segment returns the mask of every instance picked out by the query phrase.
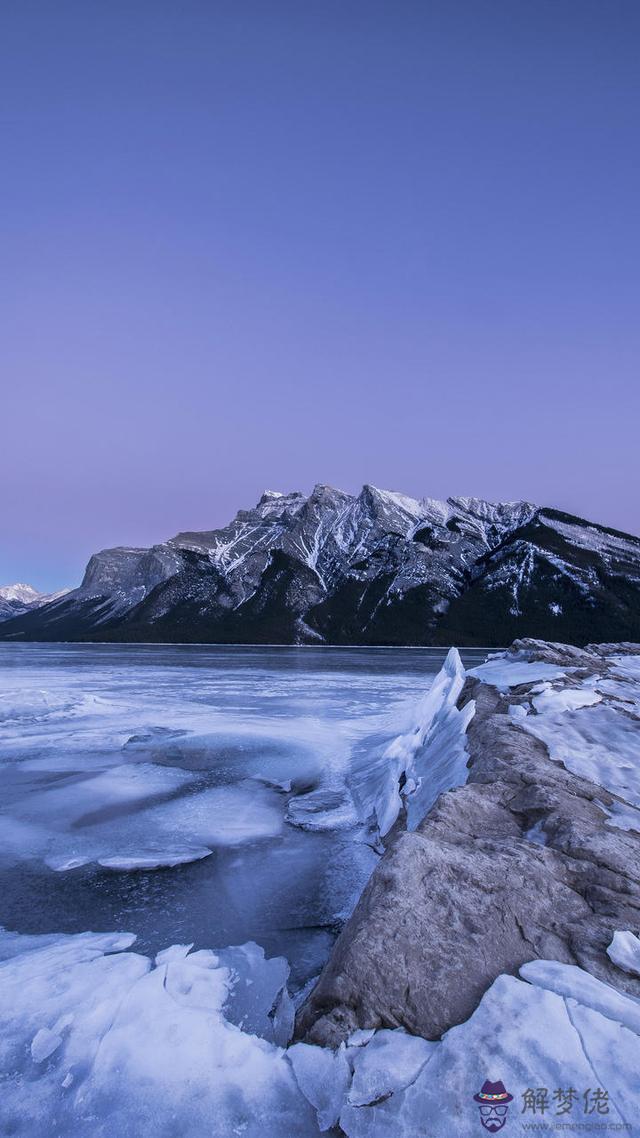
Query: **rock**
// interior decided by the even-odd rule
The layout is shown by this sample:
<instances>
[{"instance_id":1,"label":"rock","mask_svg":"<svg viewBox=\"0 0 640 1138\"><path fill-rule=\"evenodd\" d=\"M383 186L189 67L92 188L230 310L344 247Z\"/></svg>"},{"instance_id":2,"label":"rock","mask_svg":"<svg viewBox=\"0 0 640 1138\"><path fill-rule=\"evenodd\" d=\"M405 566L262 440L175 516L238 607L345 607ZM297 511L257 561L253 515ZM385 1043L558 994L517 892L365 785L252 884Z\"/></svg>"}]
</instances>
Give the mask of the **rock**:
<instances>
[{"instance_id":1,"label":"rock","mask_svg":"<svg viewBox=\"0 0 640 1138\"><path fill-rule=\"evenodd\" d=\"M510 712L514 702L526 703L535 684L523 685L505 695L478 680L467 679L458 706L473 698L477 709L467 731L469 783L443 795L414 833L398 833L379 863L317 984L298 1014L297 1035L306 1041L334 1046L358 1028L400 1027L431 1040L469 1017L483 995L501 972L515 974L526 961L544 959L579 965L614 988L640 997L640 981L615 967L606 951L616 929L640 929L640 836L608 825L607 809L615 798L603 788L551 761L545 744L521 728ZM514 659L526 652L553 663L571 661L584 677L611 667L598 652L521 640L511 647ZM576 684L573 673L559 684Z\"/></svg>"}]
</instances>

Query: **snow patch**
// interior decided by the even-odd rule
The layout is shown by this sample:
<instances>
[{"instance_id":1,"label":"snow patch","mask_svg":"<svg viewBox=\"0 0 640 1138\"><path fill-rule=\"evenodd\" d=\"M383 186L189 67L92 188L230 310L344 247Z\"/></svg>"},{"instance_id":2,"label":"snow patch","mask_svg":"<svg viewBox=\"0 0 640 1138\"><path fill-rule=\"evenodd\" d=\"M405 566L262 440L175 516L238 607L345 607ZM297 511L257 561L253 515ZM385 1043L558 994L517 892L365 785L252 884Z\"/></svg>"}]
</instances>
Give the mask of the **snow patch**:
<instances>
[{"instance_id":1,"label":"snow patch","mask_svg":"<svg viewBox=\"0 0 640 1138\"><path fill-rule=\"evenodd\" d=\"M630 931L615 931L612 941L606 950L609 957L620 969L632 975L640 977L640 939Z\"/></svg>"}]
</instances>

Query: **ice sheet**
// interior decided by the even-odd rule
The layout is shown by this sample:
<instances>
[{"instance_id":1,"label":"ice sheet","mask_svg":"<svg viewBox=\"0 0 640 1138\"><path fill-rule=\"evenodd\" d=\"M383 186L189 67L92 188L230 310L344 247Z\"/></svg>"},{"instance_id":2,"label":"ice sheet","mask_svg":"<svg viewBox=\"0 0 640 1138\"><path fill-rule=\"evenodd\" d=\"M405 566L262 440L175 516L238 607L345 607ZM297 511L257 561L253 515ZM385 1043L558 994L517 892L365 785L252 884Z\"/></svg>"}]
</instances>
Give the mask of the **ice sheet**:
<instances>
[{"instance_id":1,"label":"ice sheet","mask_svg":"<svg viewBox=\"0 0 640 1138\"><path fill-rule=\"evenodd\" d=\"M175 946L152 961L133 952L122 951L133 938L87 934L37 946L30 937L24 952L0 964L0 1072L8 1077L0 1103L2 1131L34 1138L117 1135L121 1138L174 1138L176 1133L224 1138L235 1133L260 1138L267 1134L307 1138L318 1133L313 1110L299 1090L284 1052L275 1044L273 1008L280 999L288 970L284 961L267 961L255 944L218 953L205 951L189 954L189 946ZM241 1016L245 1031L233 1021Z\"/></svg>"},{"instance_id":2,"label":"ice sheet","mask_svg":"<svg viewBox=\"0 0 640 1138\"><path fill-rule=\"evenodd\" d=\"M213 934L221 945L256 939L272 954L291 958L295 990L320 970L340 924L350 913L377 859L368 845L348 787L355 753L380 754L402 729L433 678L444 653L350 650L240 649L159 646L3 645L0 649L0 887L5 919L26 932L134 926L149 952L173 937L206 946Z\"/></svg>"},{"instance_id":3,"label":"ice sheet","mask_svg":"<svg viewBox=\"0 0 640 1138\"><path fill-rule=\"evenodd\" d=\"M212 850L207 847L191 847L185 846L181 848L135 851L128 855L120 856L103 857L98 859L98 864L103 867L117 871L144 870L171 867L190 863L201 860L211 855ZM67 867L60 865L51 868L62 869Z\"/></svg>"},{"instance_id":4,"label":"ice sheet","mask_svg":"<svg viewBox=\"0 0 640 1138\"><path fill-rule=\"evenodd\" d=\"M469 674L495 687L501 692L505 692L514 687L535 682L537 680L545 680L552 679L566 675L569 669L539 661L528 662L505 657L490 660L479 666L469 669Z\"/></svg>"},{"instance_id":5,"label":"ice sheet","mask_svg":"<svg viewBox=\"0 0 640 1138\"><path fill-rule=\"evenodd\" d=\"M537 713L542 715L546 712L559 713L597 704L602 701L602 695L591 687L586 686L577 688L563 687L555 690L550 683L545 683L541 692L533 696L531 701Z\"/></svg>"},{"instance_id":6,"label":"ice sheet","mask_svg":"<svg viewBox=\"0 0 640 1138\"><path fill-rule=\"evenodd\" d=\"M377 758L365 755L352 775L352 787L355 801L363 819L374 817L380 836L386 835L394 824L402 808L406 805L408 829L416 827L442 792L462 784L467 777L465 735L468 724L476 709L472 700L460 712L456 705L465 681L465 670L457 650L452 648L435 680L413 714L411 728L395 738Z\"/></svg>"},{"instance_id":7,"label":"ice sheet","mask_svg":"<svg viewBox=\"0 0 640 1138\"><path fill-rule=\"evenodd\" d=\"M472 1138L482 1131L477 1103L473 1099L485 1080L502 1081L512 1097L505 1129L508 1134L527 1135L531 1122L539 1122L541 1118L523 1112L524 1094L528 1088L548 1087L550 1101L556 1088L576 1087L581 1097L574 1120L582 1117L582 1093L600 1087L609 1094L608 1124L617 1125L637 1119L638 1102L637 1071L640 1060L640 1038L634 1030L594 1008L591 993L572 978L565 980L564 995L545 987L543 983L530 984L509 976L498 977L468 1021L446 1033L412 1083L371 1106L353 1106L347 1101L340 1114L340 1126L349 1138L412 1138L425 1133L431 1138ZM555 973L555 962L536 962L548 965L548 972L539 971L536 980L560 984ZM617 1006L620 1013L634 1006L634 1001L621 996Z\"/></svg>"},{"instance_id":8,"label":"ice sheet","mask_svg":"<svg viewBox=\"0 0 640 1138\"><path fill-rule=\"evenodd\" d=\"M535 715L517 716L518 724L547 745L551 758L562 763L572 772L590 780L633 804L640 805L640 735L638 721L611 705L601 703L572 710L563 710L561 700L550 698L544 710Z\"/></svg>"},{"instance_id":9,"label":"ice sheet","mask_svg":"<svg viewBox=\"0 0 640 1138\"><path fill-rule=\"evenodd\" d=\"M608 1094L608 1123L618 1125L637 1118L640 1049L640 1003L575 967L539 960L522 967L522 979L500 975L468 1020L431 1043L397 1029L358 1033L336 1052L300 1043L283 1050L292 1022L286 998L287 962L267 959L254 943L213 952L174 944L151 959L131 950L131 934L86 934L70 937L0 937L0 1077L0 1129L23 1138L153 1138L247 1135L251 1138L314 1138L338 1123L348 1138L413 1138L426 1132L434 1138L469 1138L479 1132L478 1106L473 1097L486 1079L502 1080L513 1097L509 1110L509 1133L524 1135L530 1118L522 1110L524 1094L529 1087L600 1089Z\"/></svg>"}]
</instances>

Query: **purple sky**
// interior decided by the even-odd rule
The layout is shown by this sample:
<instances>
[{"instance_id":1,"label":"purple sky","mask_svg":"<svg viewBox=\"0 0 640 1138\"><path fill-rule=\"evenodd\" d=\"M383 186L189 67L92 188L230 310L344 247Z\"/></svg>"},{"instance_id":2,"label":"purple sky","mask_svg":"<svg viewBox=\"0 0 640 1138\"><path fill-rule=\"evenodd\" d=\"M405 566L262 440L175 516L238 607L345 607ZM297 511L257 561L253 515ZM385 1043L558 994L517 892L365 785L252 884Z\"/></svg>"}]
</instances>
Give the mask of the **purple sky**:
<instances>
[{"instance_id":1,"label":"purple sky","mask_svg":"<svg viewBox=\"0 0 640 1138\"><path fill-rule=\"evenodd\" d=\"M214 527L255 502L263 488L308 490L318 480L356 491L364 481L422 496L465 494L552 504L639 534L637 486L639 403L640 4L635 0L316 0L21 0L3 7L0 31L2 182L0 473L2 516L0 582L24 579L46 589L78 582L89 553L108 544L150 544L182 529Z\"/></svg>"}]
</instances>

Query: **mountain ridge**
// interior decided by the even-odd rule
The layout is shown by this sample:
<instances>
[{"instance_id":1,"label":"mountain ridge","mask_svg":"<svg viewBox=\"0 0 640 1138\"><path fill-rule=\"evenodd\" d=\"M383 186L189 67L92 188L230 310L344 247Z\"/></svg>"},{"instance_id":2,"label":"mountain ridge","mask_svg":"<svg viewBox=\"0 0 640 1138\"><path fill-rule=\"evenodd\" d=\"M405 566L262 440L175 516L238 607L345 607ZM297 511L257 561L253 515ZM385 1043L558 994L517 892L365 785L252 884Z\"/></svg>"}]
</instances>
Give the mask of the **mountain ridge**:
<instances>
[{"instance_id":1,"label":"mountain ridge","mask_svg":"<svg viewBox=\"0 0 640 1138\"><path fill-rule=\"evenodd\" d=\"M150 548L124 546L100 551L90 558L80 588L1 624L0 635L3 639L132 640L238 643L435 644L498 646L524 635L580 642L640 637L640 538L551 508L524 501L492 503L475 497L417 498L365 484L357 496L320 483L310 493L265 491L253 509L241 509L227 525L214 530L184 531Z\"/></svg>"},{"instance_id":2,"label":"mountain ridge","mask_svg":"<svg viewBox=\"0 0 640 1138\"><path fill-rule=\"evenodd\" d=\"M35 589L32 585L22 582L0 586L0 622L25 613L59 598L68 593L69 589L60 590L53 593L43 593Z\"/></svg>"}]
</instances>

